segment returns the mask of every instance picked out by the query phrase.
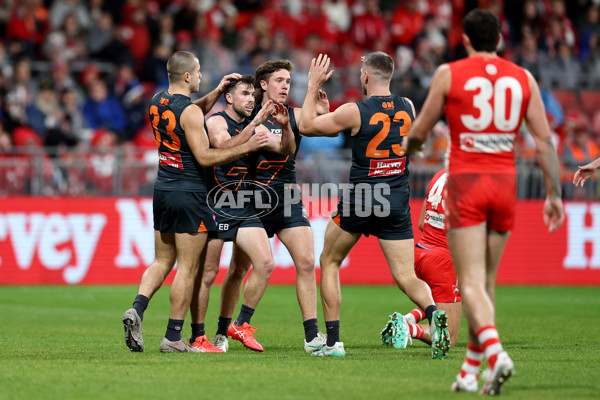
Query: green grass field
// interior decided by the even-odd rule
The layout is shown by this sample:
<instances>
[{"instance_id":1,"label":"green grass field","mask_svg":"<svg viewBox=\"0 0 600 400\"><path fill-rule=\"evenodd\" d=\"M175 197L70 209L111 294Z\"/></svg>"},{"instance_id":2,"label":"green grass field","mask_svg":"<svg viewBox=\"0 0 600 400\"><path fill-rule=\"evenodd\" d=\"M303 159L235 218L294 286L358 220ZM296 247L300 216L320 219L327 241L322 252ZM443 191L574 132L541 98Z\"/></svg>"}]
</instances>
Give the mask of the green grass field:
<instances>
[{"instance_id":1,"label":"green grass field","mask_svg":"<svg viewBox=\"0 0 600 400\"><path fill-rule=\"evenodd\" d=\"M146 352L131 354L124 344L121 315L130 306L138 288L124 287L0 287L0 399L306 399L419 399L472 398L477 395L450 393L449 388L464 358L467 326L463 317L459 342L444 361L430 359L430 348L419 342L404 351L381 345L379 334L392 311L408 312L412 303L395 287L343 287L341 338L345 342L347 357L343 359L313 358L302 351L303 330L294 287L274 286L268 289L252 321L259 329L256 337L265 348L264 354L254 353L231 340L228 354L160 354L158 345L165 331L168 314L168 288L162 288L152 300L144 321ZM515 362L517 374L503 389L503 396L515 399L579 399L600 397L600 288L548 288L502 287L498 289L497 322L503 343ZM220 287L214 287L207 321L209 337L215 335ZM190 333L188 315L184 337ZM324 327L319 303L319 323Z\"/></svg>"}]
</instances>

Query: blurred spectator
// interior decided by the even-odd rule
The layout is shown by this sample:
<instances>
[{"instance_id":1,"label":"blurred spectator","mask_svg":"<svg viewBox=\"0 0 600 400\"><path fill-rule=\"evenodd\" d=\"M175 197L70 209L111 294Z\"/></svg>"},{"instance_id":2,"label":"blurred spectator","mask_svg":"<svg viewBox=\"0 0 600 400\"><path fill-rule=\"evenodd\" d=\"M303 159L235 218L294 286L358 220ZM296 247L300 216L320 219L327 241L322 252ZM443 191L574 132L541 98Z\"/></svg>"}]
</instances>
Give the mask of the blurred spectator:
<instances>
[{"instance_id":1,"label":"blurred spectator","mask_svg":"<svg viewBox=\"0 0 600 400\"><path fill-rule=\"evenodd\" d=\"M29 126L34 129L40 138L45 141L48 131L56 128L60 118L58 114L60 113L57 97L52 87L52 82L48 79L44 79L41 83L33 102L26 107L26 114Z\"/></svg>"},{"instance_id":2,"label":"blurred spectator","mask_svg":"<svg viewBox=\"0 0 600 400\"><path fill-rule=\"evenodd\" d=\"M93 23L90 28L89 33L86 38L86 46L88 49L90 56L109 59L109 57L106 53L114 39L115 34L113 20L112 16L108 13L102 13Z\"/></svg>"},{"instance_id":3,"label":"blurred spectator","mask_svg":"<svg viewBox=\"0 0 600 400\"><path fill-rule=\"evenodd\" d=\"M50 22L53 29L59 29L63 24L68 15L72 15L76 20L79 26L84 30L88 29L91 22L88 8L78 0L54 0L50 9Z\"/></svg>"},{"instance_id":4,"label":"blurred spectator","mask_svg":"<svg viewBox=\"0 0 600 400\"><path fill-rule=\"evenodd\" d=\"M329 23L333 25L337 31L342 33L349 31L351 22L352 16L350 9L346 0L324 0L322 6L324 12L328 19Z\"/></svg>"},{"instance_id":5,"label":"blurred spectator","mask_svg":"<svg viewBox=\"0 0 600 400\"><path fill-rule=\"evenodd\" d=\"M9 52L14 58L23 57L28 57L32 58L36 56L36 51L43 41L47 32L50 27L48 21L48 11L44 6L42 0L23 0L13 2L10 17L7 24L6 33L6 38L10 40Z\"/></svg>"},{"instance_id":6,"label":"blurred spectator","mask_svg":"<svg viewBox=\"0 0 600 400\"><path fill-rule=\"evenodd\" d=\"M128 46L129 52L133 57L135 64L135 68L138 72L142 70L144 61L147 57L150 51L150 47L151 43L150 38L150 34L147 27L148 23L147 21L146 10L144 9L142 4L133 11L131 17L122 27L120 31L123 38L123 42ZM120 59L121 63L125 62L125 59Z\"/></svg>"},{"instance_id":7,"label":"blurred spectator","mask_svg":"<svg viewBox=\"0 0 600 400\"><path fill-rule=\"evenodd\" d=\"M579 23L578 27L580 42L580 51L578 57L578 61L583 62L588 58L594 56L598 42L598 38L600 38L600 12L598 6L598 5L591 4L587 11L585 20Z\"/></svg>"},{"instance_id":8,"label":"blurred spectator","mask_svg":"<svg viewBox=\"0 0 600 400\"><path fill-rule=\"evenodd\" d=\"M535 75L540 75L542 70L548 63L548 55L538 50L535 36L529 33L525 33L520 44L516 50L514 60L517 64L533 73Z\"/></svg>"},{"instance_id":9,"label":"blurred spectator","mask_svg":"<svg viewBox=\"0 0 600 400\"><path fill-rule=\"evenodd\" d=\"M144 63L144 69L141 76L143 81L155 84L157 88L164 88L168 87L168 76L166 70L166 66L168 59L172 53L170 48L169 48L163 44L159 44L154 48L152 53Z\"/></svg>"},{"instance_id":10,"label":"blurred spectator","mask_svg":"<svg viewBox=\"0 0 600 400\"><path fill-rule=\"evenodd\" d=\"M351 38L358 47L365 49L369 49L372 43L379 39L386 42L390 40L390 33L382 13L381 12L379 6L379 0L366 0L365 7L365 12L362 14L354 16L351 26ZM392 39L394 39L394 30L397 26L393 25L391 29L392 31Z\"/></svg>"},{"instance_id":11,"label":"blurred spectator","mask_svg":"<svg viewBox=\"0 0 600 400\"><path fill-rule=\"evenodd\" d=\"M424 22L424 15L419 10L416 2L409 0L401 0L392 17L391 28L391 40L394 45L404 45L411 46L418 34L423 30Z\"/></svg>"},{"instance_id":12,"label":"blurred spectator","mask_svg":"<svg viewBox=\"0 0 600 400\"><path fill-rule=\"evenodd\" d=\"M60 122L60 135L55 137L55 146L62 143L71 146L83 141L89 141L92 132L87 128L83 114L79 93L74 89L63 89L60 95L60 103L62 114L62 118Z\"/></svg>"},{"instance_id":13,"label":"blurred spectator","mask_svg":"<svg viewBox=\"0 0 600 400\"><path fill-rule=\"evenodd\" d=\"M13 85L9 89L5 99L6 103L5 107L7 112L6 121L9 125L5 127L10 131L16 126L27 125L27 121L25 109L34 99L37 88L37 82L31 76L31 61L27 58L18 60L14 67L13 78Z\"/></svg>"},{"instance_id":14,"label":"blurred spectator","mask_svg":"<svg viewBox=\"0 0 600 400\"><path fill-rule=\"evenodd\" d=\"M563 42L573 50L576 50L576 34L571 21L567 15L566 12L564 0L551 0L550 12L547 16L548 25L545 34L546 47L551 55L556 48L556 42Z\"/></svg>"},{"instance_id":15,"label":"blurred spectator","mask_svg":"<svg viewBox=\"0 0 600 400\"><path fill-rule=\"evenodd\" d=\"M551 58L550 62L541 69L542 79L547 87L567 89L575 89L578 87L581 67L574 57L573 57L571 48L564 42L558 42L555 57Z\"/></svg>"},{"instance_id":16,"label":"blurred spectator","mask_svg":"<svg viewBox=\"0 0 600 400\"><path fill-rule=\"evenodd\" d=\"M190 32L193 30L196 23L199 8L197 0L184 0L177 4L178 10L174 14L174 26L177 31L182 30Z\"/></svg>"},{"instance_id":17,"label":"blurred spectator","mask_svg":"<svg viewBox=\"0 0 600 400\"><path fill-rule=\"evenodd\" d=\"M97 129L94 134L91 141L91 154L87 157L86 170L86 176L88 184L87 190L97 195L111 195L113 186L113 175L117 168L115 152L116 148L116 139L114 134L108 130L102 129Z\"/></svg>"},{"instance_id":18,"label":"blurred spectator","mask_svg":"<svg viewBox=\"0 0 600 400\"><path fill-rule=\"evenodd\" d=\"M143 127L147 111L147 107L143 100L144 91L143 87L137 78L131 65L127 64L122 64L118 69L115 84L115 95L119 98L127 119L127 126L122 137L127 141L131 140L137 131Z\"/></svg>"},{"instance_id":19,"label":"blurred spectator","mask_svg":"<svg viewBox=\"0 0 600 400\"><path fill-rule=\"evenodd\" d=\"M90 85L89 97L86 101L84 105L83 111L87 125L93 129L103 128L108 129L116 133L122 140L126 140L134 136L126 131L127 125L127 118L124 110L119 101L114 96L109 94L105 82L99 79L93 81Z\"/></svg>"},{"instance_id":20,"label":"blurred spectator","mask_svg":"<svg viewBox=\"0 0 600 400\"><path fill-rule=\"evenodd\" d=\"M169 48L173 48L175 44L174 23L172 15L164 13L160 15L158 23L158 29L154 31L151 30L150 33L155 35L152 41L154 44L154 46L161 45L165 46Z\"/></svg>"},{"instance_id":21,"label":"blurred spectator","mask_svg":"<svg viewBox=\"0 0 600 400\"><path fill-rule=\"evenodd\" d=\"M85 59L87 55L87 50L85 44L85 37L75 14L70 13L65 15L61 26L56 29L47 36L44 46L44 51L48 59L53 60L59 60L68 63Z\"/></svg>"}]
</instances>

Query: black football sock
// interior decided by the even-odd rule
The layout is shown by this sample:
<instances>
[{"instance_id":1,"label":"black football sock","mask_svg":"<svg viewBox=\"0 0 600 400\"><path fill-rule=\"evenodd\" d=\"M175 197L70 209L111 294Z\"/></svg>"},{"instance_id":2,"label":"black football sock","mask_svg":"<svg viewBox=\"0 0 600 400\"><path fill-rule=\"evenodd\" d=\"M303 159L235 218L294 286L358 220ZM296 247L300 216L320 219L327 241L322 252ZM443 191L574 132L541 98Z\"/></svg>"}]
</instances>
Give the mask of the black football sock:
<instances>
[{"instance_id":1,"label":"black football sock","mask_svg":"<svg viewBox=\"0 0 600 400\"><path fill-rule=\"evenodd\" d=\"M149 298L143 295L138 294L135 299L133 304L133 308L135 309L141 320L143 320L143 315L149 303Z\"/></svg>"},{"instance_id":2,"label":"black football sock","mask_svg":"<svg viewBox=\"0 0 600 400\"><path fill-rule=\"evenodd\" d=\"M184 320L181 320L169 319L165 336L169 341L177 341L181 340L181 332L184 324Z\"/></svg>"},{"instance_id":3,"label":"black football sock","mask_svg":"<svg viewBox=\"0 0 600 400\"><path fill-rule=\"evenodd\" d=\"M336 342L340 342L339 336L339 332L340 324L339 320L335 320L337 321L327 321L325 322L327 333L327 346L330 347L334 346Z\"/></svg>"},{"instance_id":4,"label":"black football sock","mask_svg":"<svg viewBox=\"0 0 600 400\"><path fill-rule=\"evenodd\" d=\"M255 309L252 308L244 304L243 303L239 314L237 319L236 320L235 325L239 327L246 323L250 324L250 321Z\"/></svg>"},{"instance_id":5,"label":"black football sock","mask_svg":"<svg viewBox=\"0 0 600 400\"><path fill-rule=\"evenodd\" d=\"M227 337L227 332L232 320L231 318L227 318L225 317L219 316L218 321L218 326L216 334L219 334Z\"/></svg>"},{"instance_id":6,"label":"black football sock","mask_svg":"<svg viewBox=\"0 0 600 400\"><path fill-rule=\"evenodd\" d=\"M429 305L425 310L425 313L428 320L430 325L433 319L433 313L438 310L437 306L433 305Z\"/></svg>"},{"instance_id":7,"label":"black football sock","mask_svg":"<svg viewBox=\"0 0 600 400\"><path fill-rule=\"evenodd\" d=\"M192 344L193 343L194 343L196 339L197 338L205 335L205 324L203 323L191 323L191 329L192 331L190 340Z\"/></svg>"},{"instance_id":8,"label":"black football sock","mask_svg":"<svg viewBox=\"0 0 600 400\"><path fill-rule=\"evenodd\" d=\"M318 332L318 325L317 318L312 318L314 319L309 319L303 322L304 329L305 333L305 339L307 343L311 341L317 336Z\"/></svg>"}]
</instances>

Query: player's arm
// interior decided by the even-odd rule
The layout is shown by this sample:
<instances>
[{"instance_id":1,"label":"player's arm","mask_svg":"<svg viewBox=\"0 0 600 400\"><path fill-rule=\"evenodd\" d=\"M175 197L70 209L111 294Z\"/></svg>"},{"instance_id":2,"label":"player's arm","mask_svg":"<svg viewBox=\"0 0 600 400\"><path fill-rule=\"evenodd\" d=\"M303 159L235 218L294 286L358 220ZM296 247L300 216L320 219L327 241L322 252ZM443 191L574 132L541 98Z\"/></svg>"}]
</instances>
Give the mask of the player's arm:
<instances>
[{"instance_id":1,"label":"player's arm","mask_svg":"<svg viewBox=\"0 0 600 400\"><path fill-rule=\"evenodd\" d=\"M260 126L268 133L268 143L265 149L279 154L286 155L293 154L296 150L296 143L294 133L291 127L290 120L287 108L278 103L274 103L275 109L271 115L274 119L282 128L282 135L279 136L272 133L263 125Z\"/></svg>"},{"instance_id":2,"label":"player's arm","mask_svg":"<svg viewBox=\"0 0 600 400\"><path fill-rule=\"evenodd\" d=\"M330 106L328 98L326 92L322 90L318 90L317 96L316 113L318 115L322 115L326 114L330 112ZM295 107L293 110L296 121L300 121L301 113L301 108ZM299 129L300 133L304 136L325 136L321 134L310 134L306 133ZM328 135L326 136L333 137L339 136L339 132L335 135Z\"/></svg>"},{"instance_id":3,"label":"player's arm","mask_svg":"<svg viewBox=\"0 0 600 400\"><path fill-rule=\"evenodd\" d=\"M229 148L241 145L249 140L257 129L268 116L270 112L274 109L272 105L272 101L269 101L257 114L253 120L237 135L233 137L230 136L226 120L221 116L216 116L212 117L207 120L208 133L211 145L215 148ZM217 121L210 123L214 118Z\"/></svg>"},{"instance_id":4,"label":"player's arm","mask_svg":"<svg viewBox=\"0 0 600 400\"><path fill-rule=\"evenodd\" d=\"M238 73L233 73L223 77L219 84L215 89L193 103L201 109L204 114L207 114L213 107L224 92L226 88L229 84L231 80L239 79L243 76Z\"/></svg>"},{"instance_id":5,"label":"player's arm","mask_svg":"<svg viewBox=\"0 0 600 400\"><path fill-rule=\"evenodd\" d=\"M303 105L300 113L299 128L303 135L308 136L338 136L341 131L350 129L354 134L360 127L360 116L357 105L353 103L347 103L341 106L333 112L321 115L317 115L317 105L319 93L319 87L331 77L333 71L327 71L330 63L329 57L325 55L320 55L317 59L312 59L308 77L308 86Z\"/></svg>"},{"instance_id":6,"label":"player's arm","mask_svg":"<svg viewBox=\"0 0 600 400\"><path fill-rule=\"evenodd\" d=\"M525 117L528 127L534 139L536 146L536 155L541 168L544 174L544 180L546 188L546 200L544 206L544 221L549 227L550 232L555 230L564 222L564 212L561 198L560 167L558 156L551 139L551 134L543 103L537 83L531 74L527 72L528 80L531 94Z\"/></svg>"},{"instance_id":7,"label":"player's arm","mask_svg":"<svg viewBox=\"0 0 600 400\"><path fill-rule=\"evenodd\" d=\"M419 230L423 231L424 229L424 224L426 212L427 204L427 197L424 201L421 211L418 223L418 226Z\"/></svg>"},{"instance_id":8,"label":"player's arm","mask_svg":"<svg viewBox=\"0 0 600 400\"><path fill-rule=\"evenodd\" d=\"M180 123L185 133L186 139L191 150L199 164L204 167L222 165L238 159L245 154L266 146L268 140L265 133L254 135L246 142L237 146L225 149L211 149L209 145L209 140L206 132L204 128L204 115L201 109L193 105L186 108L182 113Z\"/></svg>"},{"instance_id":9,"label":"player's arm","mask_svg":"<svg viewBox=\"0 0 600 400\"><path fill-rule=\"evenodd\" d=\"M419 115L412 124L407 137L405 149L407 153L411 154L419 151L426 140L430 131L443 113L446 99L450 86L451 73L450 68L446 63L437 68L434 74L428 94L423 106Z\"/></svg>"}]
</instances>

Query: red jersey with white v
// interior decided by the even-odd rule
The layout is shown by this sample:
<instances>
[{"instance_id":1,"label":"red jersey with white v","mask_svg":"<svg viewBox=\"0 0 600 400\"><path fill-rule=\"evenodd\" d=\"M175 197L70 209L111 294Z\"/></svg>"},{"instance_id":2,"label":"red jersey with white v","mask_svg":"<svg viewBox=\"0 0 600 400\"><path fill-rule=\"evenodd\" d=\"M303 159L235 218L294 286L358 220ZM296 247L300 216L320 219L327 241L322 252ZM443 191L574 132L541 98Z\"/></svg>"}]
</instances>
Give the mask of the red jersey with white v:
<instances>
[{"instance_id":1,"label":"red jersey with white v","mask_svg":"<svg viewBox=\"0 0 600 400\"><path fill-rule=\"evenodd\" d=\"M435 174L429 185L427 195L425 206L426 208L423 232L419 244L427 248L448 249L447 237L446 239L444 200L447 177L446 170L444 169Z\"/></svg>"},{"instance_id":2,"label":"red jersey with white v","mask_svg":"<svg viewBox=\"0 0 600 400\"><path fill-rule=\"evenodd\" d=\"M514 142L528 105L530 92L527 76L524 69L499 57L486 57L476 56L450 63L451 77L451 84L447 99L447 108L446 113L451 135L451 145L448 166L448 174L461 173L515 173L514 152Z\"/></svg>"}]
</instances>

